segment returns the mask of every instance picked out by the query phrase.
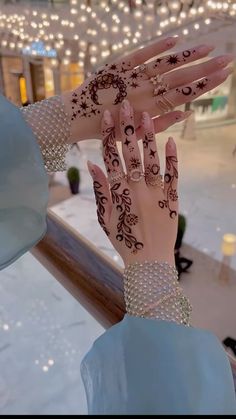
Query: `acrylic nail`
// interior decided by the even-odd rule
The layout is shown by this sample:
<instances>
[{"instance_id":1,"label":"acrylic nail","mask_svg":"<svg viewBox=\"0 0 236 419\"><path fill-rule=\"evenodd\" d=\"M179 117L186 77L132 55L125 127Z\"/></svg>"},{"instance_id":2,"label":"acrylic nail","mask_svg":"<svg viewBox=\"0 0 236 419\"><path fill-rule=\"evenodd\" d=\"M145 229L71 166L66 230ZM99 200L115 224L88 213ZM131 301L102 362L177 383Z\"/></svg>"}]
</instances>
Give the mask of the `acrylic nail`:
<instances>
[{"instance_id":1,"label":"acrylic nail","mask_svg":"<svg viewBox=\"0 0 236 419\"><path fill-rule=\"evenodd\" d=\"M113 124L112 123L112 116L109 110L105 110L103 115L104 121L107 125Z\"/></svg>"},{"instance_id":2,"label":"acrylic nail","mask_svg":"<svg viewBox=\"0 0 236 419\"><path fill-rule=\"evenodd\" d=\"M204 55L209 53L215 49L215 47L211 45L202 45L198 47L197 50L199 54Z\"/></svg>"},{"instance_id":3,"label":"acrylic nail","mask_svg":"<svg viewBox=\"0 0 236 419\"><path fill-rule=\"evenodd\" d=\"M216 61L219 67L224 67L228 65L228 64L234 60L234 55L230 54L226 54L228 55L223 55L219 57L218 56Z\"/></svg>"},{"instance_id":4,"label":"acrylic nail","mask_svg":"<svg viewBox=\"0 0 236 419\"><path fill-rule=\"evenodd\" d=\"M95 169L95 167L92 162L88 160L87 162L87 166L90 174L92 178L94 178L96 174Z\"/></svg>"},{"instance_id":5,"label":"acrylic nail","mask_svg":"<svg viewBox=\"0 0 236 419\"><path fill-rule=\"evenodd\" d=\"M150 118L149 114L147 112L143 112L142 115L142 126L143 124L144 128L148 128L146 129L150 128L151 121Z\"/></svg>"},{"instance_id":6,"label":"acrylic nail","mask_svg":"<svg viewBox=\"0 0 236 419\"><path fill-rule=\"evenodd\" d=\"M219 74L221 79L224 80L233 72L233 68L229 68L231 67L227 68L226 68L220 71Z\"/></svg>"},{"instance_id":7,"label":"acrylic nail","mask_svg":"<svg viewBox=\"0 0 236 419\"><path fill-rule=\"evenodd\" d=\"M169 147L173 149L176 147L174 139L171 137L169 137L168 140L167 144L168 146Z\"/></svg>"},{"instance_id":8,"label":"acrylic nail","mask_svg":"<svg viewBox=\"0 0 236 419\"><path fill-rule=\"evenodd\" d=\"M166 39L166 43L167 47L171 47L175 45L177 43L178 39L177 35L176 37L170 37Z\"/></svg>"},{"instance_id":9,"label":"acrylic nail","mask_svg":"<svg viewBox=\"0 0 236 419\"><path fill-rule=\"evenodd\" d=\"M124 99L122 103L122 108L126 116L129 116L130 114L130 105L128 100Z\"/></svg>"},{"instance_id":10,"label":"acrylic nail","mask_svg":"<svg viewBox=\"0 0 236 419\"><path fill-rule=\"evenodd\" d=\"M189 117L194 114L194 111L193 110L189 110L189 111L184 112L184 119L188 118Z\"/></svg>"}]
</instances>

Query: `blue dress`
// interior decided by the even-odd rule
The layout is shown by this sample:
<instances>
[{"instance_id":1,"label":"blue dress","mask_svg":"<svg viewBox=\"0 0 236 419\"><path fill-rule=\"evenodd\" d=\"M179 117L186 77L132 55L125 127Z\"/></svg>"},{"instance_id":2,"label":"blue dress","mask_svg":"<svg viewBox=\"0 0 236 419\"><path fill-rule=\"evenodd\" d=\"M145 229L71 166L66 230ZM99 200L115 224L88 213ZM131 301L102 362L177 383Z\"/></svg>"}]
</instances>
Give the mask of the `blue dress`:
<instances>
[{"instance_id":1,"label":"blue dress","mask_svg":"<svg viewBox=\"0 0 236 419\"><path fill-rule=\"evenodd\" d=\"M89 414L236 414L236 401L231 369L225 352L217 338L207 331L178 325L172 322L144 319L126 315L122 321L108 330L97 340L82 362L81 371L86 391ZM48 197L48 182L40 151L32 131L23 118L20 111L0 95L0 122L1 126L0 137L0 269L4 268L26 252L42 238L46 230L46 212Z\"/></svg>"}]
</instances>

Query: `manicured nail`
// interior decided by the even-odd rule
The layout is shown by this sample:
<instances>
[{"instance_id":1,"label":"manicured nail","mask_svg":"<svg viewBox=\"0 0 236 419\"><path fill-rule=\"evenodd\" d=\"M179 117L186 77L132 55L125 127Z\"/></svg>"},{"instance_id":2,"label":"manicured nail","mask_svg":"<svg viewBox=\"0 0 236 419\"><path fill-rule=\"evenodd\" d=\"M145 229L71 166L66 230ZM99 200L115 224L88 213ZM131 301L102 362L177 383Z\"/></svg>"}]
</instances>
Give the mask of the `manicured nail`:
<instances>
[{"instance_id":1,"label":"manicured nail","mask_svg":"<svg viewBox=\"0 0 236 419\"><path fill-rule=\"evenodd\" d=\"M175 149L176 145L175 146L175 142L172 137L169 137L167 144L169 148L170 146L171 149Z\"/></svg>"},{"instance_id":2,"label":"manicured nail","mask_svg":"<svg viewBox=\"0 0 236 419\"><path fill-rule=\"evenodd\" d=\"M128 116L130 115L130 105L128 100L124 99L122 103L122 110L123 110L125 115Z\"/></svg>"},{"instance_id":3,"label":"manicured nail","mask_svg":"<svg viewBox=\"0 0 236 419\"><path fill-rule=\"evenodd\" d=\"M93 179L94 179L94 178L96 174L95 167L92 162L88 160L87 162L87 166L90 174Z\"/></svg>"},{"instance_id":4,"label":"manicured nail","mask_svg":"<svg viewBox=\"0 0 236 419\"><path fill-rule=\"evenodd\" d=\"M147 129L150 128L151 122L151 120L149 114L147 112L143 112L142 115L142 123L143 127Z\"/></svg>"},{"instance_id":5,"label":"manicured nail","mask_svg":"<svg viewBox=\"0 0 236 419\"><path fill-rule=\"evenodd\" d=\"M112 123L112 116L109 110L105 110L103 116L104 121L107 125L111 125Z\"/></svg>"},{"instance_id":6,"label":"manicured nail","mask_svg":"<svg viewBox=\"0 0 236 419\"><path fill-rule=\"evenodd\" d=\"M178 39L178 37L170 37L166 39L166 43L167 47L171 47L175 45L177 43Z\"/></svg>"},{"instance_id":7,"label":"manicured nail","mask_svg":"<svg viewBox=\"0 0 236 419\"><path fill-rule=\"evenodd\" d=\"M216 61L219 67L224 67L234 60L234 55L230 54L226 54L228 55L223 55L219 57L218 57Z\"/></svg>"},{"instance_id":8,"label":"manicured nail","mask_svg":"<svg viewBox=\"0 0 236 419\"><path fill-rule=\"evenodd\" d=\"M219 74L221 79L224 80L233 72L233 68L226 68L222 70L219 72Z\"/></svg>"},{"instance_id":9,"label":"manicured nail","mask_svg":"<svg viewBox=\"0 0 236 419\"><path fill-rule=\"evenodd\" d=\"M189 110L189 111L184 112L184 117L185 119L189 117L194 114L194 111L193 110Z\"/></svg>"},{"instance_id":10,"label":"manicured nail","mask_svg":"<svg viewBox=\"0 0 236 419\"><path fill-rule=\"evenodd\" d=\"M211 45L202 45L197 48L198 53L204 55L209 53L215 49L215 47Z\"/></svg>"}]
</instances>

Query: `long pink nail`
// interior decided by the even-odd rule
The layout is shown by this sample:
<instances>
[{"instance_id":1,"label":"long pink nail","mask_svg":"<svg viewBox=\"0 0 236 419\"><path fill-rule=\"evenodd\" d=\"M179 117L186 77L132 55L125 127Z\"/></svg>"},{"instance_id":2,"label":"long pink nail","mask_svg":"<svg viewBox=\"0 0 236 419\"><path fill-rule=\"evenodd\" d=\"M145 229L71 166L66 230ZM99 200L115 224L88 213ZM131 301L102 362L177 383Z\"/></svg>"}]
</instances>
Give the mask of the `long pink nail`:
<instances>
[{"instance_id":1,"label":"long pink nail","mask_svg":"<svg viewBox=\"0 0 236 419\"><path fill-rule=\"evenodd\" d=\"M151 124L151 120L149 114L147 112L143 112L142 115L142 124L144 128L149 129Z\"/></svg>"},{"instance_id":2,"label":"long pink nail","mask_svg":"<svg viewBox=\"0 0 236 419\"><path fill-rule=\"evenodd\" d=\"M219 57L218 57L216 61L219 67L224 67L234 60L234 55L230 54L226 54L228 55L223 55Z\"/></svg>"},{"instance_id":3,"label":"long pink nail","mask_svg":"<svg viewBox=\"0 0 236 419\"><path fill-rule=\"evenodd\" d=\"M124 99L122 103L122 109L124 113L126 116L130 116L130 105L128 100Z\"/></svg>"},{"instance_id":4,"label":"long pink nail","mask_svg":"<svg viewBox=\"0 0 236 419\"><path fill-rule=\"evenodd\" d=\"M178 39L178 37L170 37L166 39L166 43L167 47L171 47L175 45L177 43Z\"/></svg>"},{"instance_id":5,"label":"long pink nail","mask_svg":"<svg viewBox=\"0 0 236 419\"><path fill-rule=\"evenodd\" d=\"M104 121L107 125L111 125L113 121L112 120L112 116L109 110L105 110L103 115Z\"/></svg>"},{"instance_id":6,"label":"long pink nail","mask_svg":"<svg viewBox=\"0 0 236 419\"><path fill-rule=\"evenodd\" d=\"M175 149L176 145L175 142L172 137L169 137L167 144L169 148L170 147L171 149Z\"/></svg>"},{"instance_id":7,"label":"long pink nail","mask_svg":"<svg viewBox=\"0 0 236 419\"><path fill-rule=\"evenodd\" d=\"M201 46L197 48L198 53L202 55L207 54L214 50L216 48L212 45L201 45Z\"/></svg>"},{"instance_id":8,"label":"long pink nail","mask_svg":"<svg viewBox=\"0 0 236 419\"><path fill-rule=\"evenodd\" d=\"M95 167L92 162L88 160L87 162L87 166L90 174L93 179L95 178L96 174Z\"/></svg>"}]
</instances>

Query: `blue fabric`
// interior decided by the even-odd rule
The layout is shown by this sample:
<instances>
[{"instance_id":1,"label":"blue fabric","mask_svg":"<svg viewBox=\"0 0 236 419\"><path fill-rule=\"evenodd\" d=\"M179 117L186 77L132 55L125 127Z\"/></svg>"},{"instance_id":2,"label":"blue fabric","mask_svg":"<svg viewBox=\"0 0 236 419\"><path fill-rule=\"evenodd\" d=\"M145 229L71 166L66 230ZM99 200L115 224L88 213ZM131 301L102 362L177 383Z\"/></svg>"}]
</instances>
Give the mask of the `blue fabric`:
<instances>
[{"instance_id":1,"label":"blue fabric","mask_svg":"<svg viewBox=\"0 0 236 419\"><path fill-rule=\"evenodd\" d=\"M230 365L224 350L216 337L209 332L203 330L187 327L170 322L137 318L126 315L123 321L114 326L98 338L82 362L81 371L87 395L89 414L236 414L236 402L232 375Z\"/></svg>"},{"instance_id":2,"label":"blue fabric","mask_svg":"<svg viewBox=\"0 0 236 419\"><path fill-rule=\"evenodd\" d=\"M39 241L43 236L46 230L46 211L48 199L48 180L42 159L39 147L31 129L24 120L19 109L13 105L0 95L0 269L2 269L22 255Z\"/></svg>"}]
</instances>

